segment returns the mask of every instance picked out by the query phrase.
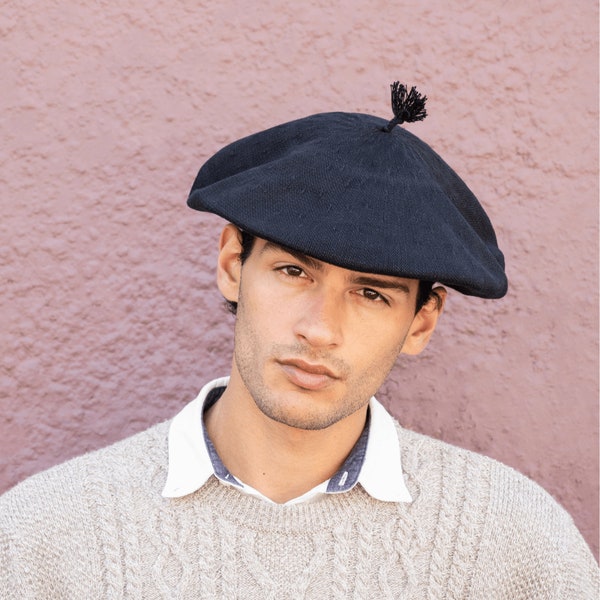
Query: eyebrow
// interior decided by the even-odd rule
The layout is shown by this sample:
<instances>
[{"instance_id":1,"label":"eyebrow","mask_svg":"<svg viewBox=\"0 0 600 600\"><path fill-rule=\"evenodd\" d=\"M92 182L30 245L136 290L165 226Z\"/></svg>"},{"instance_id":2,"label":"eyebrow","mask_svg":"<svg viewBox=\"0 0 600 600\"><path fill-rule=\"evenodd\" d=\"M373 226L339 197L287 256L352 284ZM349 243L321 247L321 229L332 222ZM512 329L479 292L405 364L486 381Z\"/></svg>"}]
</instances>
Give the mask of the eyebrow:
<instances>
[{"instance_id":1,"label":"eyebrow","mask_svg":"<svg viewBox=\"0 0 600 600\"><path fill-rule=\"evenodd\" d=\"M389 279L374 275L357 273L349 278L354 284L385 289L390 289L399 291L410 296L410 289L408 285L396 279ZM267 241L261 250L261 254L267 251L282 251L294 257L300 262L317 271L323 271L323 262L313 258L303 253L274 242Z\"/></svg>"},{"instance_id":2,"label":"eyebrow","mask_svg":"<svg viewBox=\"0 0 600 600\"><path fill-rule=\"evenodd\" d=\"M369 287L374 287L386 289L391 289L399 291L408 295L410 295L410 290L409 286L399 281L387 279L381 279L377 277L369 275L358 275L352 278L353 282L359 285L363 285Z\"/></svg>"}]
</instances>

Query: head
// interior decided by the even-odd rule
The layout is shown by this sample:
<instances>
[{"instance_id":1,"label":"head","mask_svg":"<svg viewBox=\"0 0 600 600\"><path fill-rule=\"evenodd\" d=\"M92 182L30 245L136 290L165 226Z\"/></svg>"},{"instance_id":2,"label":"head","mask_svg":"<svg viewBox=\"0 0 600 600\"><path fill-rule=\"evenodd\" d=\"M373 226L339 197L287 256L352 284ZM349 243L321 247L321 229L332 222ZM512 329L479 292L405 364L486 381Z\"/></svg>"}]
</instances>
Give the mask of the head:
<instances>
[{"instance_id":1,"label":"head","mask_svg":"<svg viewBox=\"0 0 600 600\"><path fill-rule=\"evenodd\" d=\"M470 295L491 298L502 297L507 289L503 257L487 214L464 182L429 146L397 124L404 113L394 108L397 119L389 123L371 115L351 113L324 113L289 122L238 140L218 152L201 167L188 198L190 208L215 213L229 221L221 236L218 272L219 289L236 316L233 378L264 413L274 420L305 429L324 428L363 407L381 384L400 353L417 354L427 345L443 306L446 290L432 283L436 281Z\"/></svg>"}]
</instances>

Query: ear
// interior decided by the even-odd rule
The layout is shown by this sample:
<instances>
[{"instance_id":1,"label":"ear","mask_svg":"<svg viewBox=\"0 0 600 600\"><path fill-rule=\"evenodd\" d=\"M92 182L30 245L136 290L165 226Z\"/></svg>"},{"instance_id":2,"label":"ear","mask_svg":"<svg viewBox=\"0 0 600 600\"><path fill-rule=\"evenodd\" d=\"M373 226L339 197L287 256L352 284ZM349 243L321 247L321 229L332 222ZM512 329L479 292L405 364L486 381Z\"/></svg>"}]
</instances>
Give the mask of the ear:
<instances>
[{"instance_id":1,"label":"ear","mask_svg":"<svg viewBox=\"0 0 600 600\"><path fill-rule=\"evenodd\" d=\"M433 289L430 297L415 316L407 335L401 352L405 354L416 355L420 353L427 345L432 335L445 303L447 292L445 288L440 286Z\"/></svg>"},{"instance_id":2,"label":"ear","mask_svg":"<svg viewBox=\"0 0 600 600\"><path fill-rule=\"evenodd\" d=\"M241 274L241 264L240 255L242 251L241 239L241 234L238 228L234 224L229 224L224 227L221 233L219 244L219 252L217 266L217 282L219 290L226 300L234 302L238 302L239 289Z\"/></svg>"}]
</instances>

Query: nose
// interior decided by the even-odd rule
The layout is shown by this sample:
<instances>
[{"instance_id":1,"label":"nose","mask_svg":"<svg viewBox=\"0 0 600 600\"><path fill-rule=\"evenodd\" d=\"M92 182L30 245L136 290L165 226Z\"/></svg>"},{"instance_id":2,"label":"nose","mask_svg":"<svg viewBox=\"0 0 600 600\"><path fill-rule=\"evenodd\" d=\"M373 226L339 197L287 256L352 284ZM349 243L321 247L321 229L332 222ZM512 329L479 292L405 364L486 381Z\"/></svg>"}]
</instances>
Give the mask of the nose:
<instances>
[{"instance_id":1,"label":"nose","mask_svg":"<svg viewBox=\"0 0 600 600\"><path fill-rule=\"evenodd\" d=\"M342 341L343 303L330 291L319 289L311 292L305 299L295 322L294 334L301 341L315 348L327 348L339 345Z\"/></svg>"}]
</instances>

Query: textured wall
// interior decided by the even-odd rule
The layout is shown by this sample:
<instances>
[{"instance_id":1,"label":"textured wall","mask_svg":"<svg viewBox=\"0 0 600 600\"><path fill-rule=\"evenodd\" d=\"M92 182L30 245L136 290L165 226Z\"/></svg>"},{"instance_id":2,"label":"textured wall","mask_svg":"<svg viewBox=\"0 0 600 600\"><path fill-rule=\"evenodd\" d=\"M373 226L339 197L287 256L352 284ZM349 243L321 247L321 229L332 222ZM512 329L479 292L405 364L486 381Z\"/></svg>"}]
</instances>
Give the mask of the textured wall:
<instances>
[{"instance_id":1,"label":"textured wall","mask_svg":"<svg viewBox=\"0 0 600 600\"><path fill-rule=\"evenodd\" d=\"M427 121L409 127L431 144L460 172L488 209L507 257L510 293L503 301L489 302L452 295L440 327L425 355L401 360L380 396L405 425L498 458L536 479L565 505L597 552L598 476L597 387L597 13L593 2L499 0L353 1L176 2L137 0L125 3L26 0L4 4L0 16L0 45L3 61L0 101L0 347L0 489L55 463L123 437L174 414L210 376L228 372L232 318L223 311L214 282L215 250L220 221L186 209L185 198L199 165L221 145L253 130L314 112L333 110L363 111L389 117L389 83L396 78L417 84L429 97Z\"/></svg>"}]
</instances>

